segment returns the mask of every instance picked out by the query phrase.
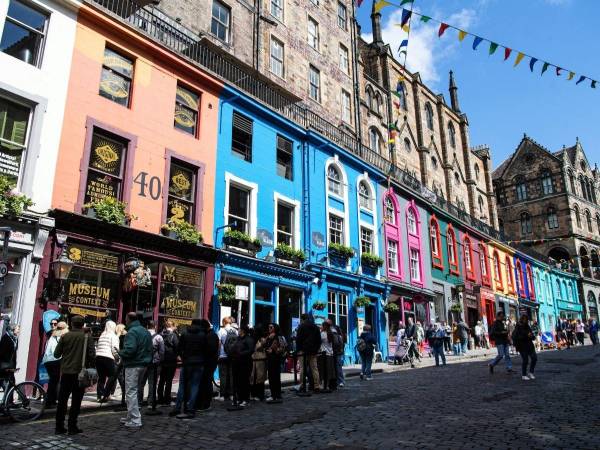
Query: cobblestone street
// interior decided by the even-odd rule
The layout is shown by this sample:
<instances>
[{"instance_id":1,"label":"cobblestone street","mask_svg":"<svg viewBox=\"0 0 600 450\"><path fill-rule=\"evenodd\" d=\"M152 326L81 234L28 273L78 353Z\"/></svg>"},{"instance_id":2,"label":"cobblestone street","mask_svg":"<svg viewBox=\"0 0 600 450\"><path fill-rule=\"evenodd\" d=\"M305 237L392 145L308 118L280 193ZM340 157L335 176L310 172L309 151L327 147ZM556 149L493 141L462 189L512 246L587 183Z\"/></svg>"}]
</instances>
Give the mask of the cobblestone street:
<instances>
[{"instance_id":1,"label":"cobblestone street","mask_svg":"<svg viewBox=\"0 0 600 450\"><path fill-rule=\"evenodd\" d=\"M216 402L211 410L192 420L183 421L167 417L165 408L160 416L144 416L144 427L139 431L130 431L118 424L124 412L110 409L84 412L79 422L85 433L81 436L56 438L53 434L54 422L51 416L35 423L22 425L2 422L2 448L75 448L79 449L174 448L180 449L215 448L239 449L350 448L358 449L393 448L540 448L594 449L599 447L600 408L597 401L597 387L600 382L600 348L590 346L561 352L553 351L540 354L536 381L523 382L520 376L520 359L515 359L515 373L506 375L502 362L491 376L483 360L466 361L439 368L427 367L377 375L373 381L350 380L345 388L336 393L302 398L287 393L284 403L279 405L253 404L244 411L226 412L224 404Z\"/></svg>"}]
</instances>

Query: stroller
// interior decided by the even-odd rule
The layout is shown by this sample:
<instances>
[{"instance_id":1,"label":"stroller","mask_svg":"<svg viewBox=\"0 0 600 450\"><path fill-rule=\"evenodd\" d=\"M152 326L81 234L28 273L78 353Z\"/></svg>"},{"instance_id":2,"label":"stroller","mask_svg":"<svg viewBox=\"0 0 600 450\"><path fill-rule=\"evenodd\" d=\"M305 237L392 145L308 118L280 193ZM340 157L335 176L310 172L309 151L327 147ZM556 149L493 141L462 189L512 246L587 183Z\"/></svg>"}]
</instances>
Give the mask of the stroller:
<instances>
[{"instance_id":1,"label":"stroller","mask_svg":"<svg viewBox=\"0 0 600 450\"><path fill-rule=\"evenodd\" d=\"M411 339L404 339L397 348L392 361L392 365L401 364L401 365L406 362L410 363L411 367L415 366L414 365L414 356L417 352L414 341Z\"/></svg>"}]
</instances>

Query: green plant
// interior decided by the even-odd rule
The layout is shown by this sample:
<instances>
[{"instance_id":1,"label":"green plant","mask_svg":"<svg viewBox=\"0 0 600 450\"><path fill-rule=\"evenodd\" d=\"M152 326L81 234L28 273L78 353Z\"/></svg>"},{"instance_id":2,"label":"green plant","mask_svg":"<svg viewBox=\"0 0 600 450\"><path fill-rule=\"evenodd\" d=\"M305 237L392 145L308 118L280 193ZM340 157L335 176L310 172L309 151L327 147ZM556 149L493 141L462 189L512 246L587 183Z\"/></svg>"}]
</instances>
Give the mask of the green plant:
<instances>
[{"instance_id":1,"label":"green plant","mask_svg":"<svg viewBox=\"0 0 600 450\"><path fill-rule=\"evenodd\" d=\"M83 204L84 208L89 208L94 210L98 219L108 223L119 225L123 225L133 220L137 219L137 217L126 212L127 204L113 197L107 196L99 200L91 203Z\"/></svg>"},{"instance_id":2,"label":"green plant","mask_svg":"<svg viewBox=\"0 0 600 450\"><path fill-rule=\"evenodd\" d=\"M384 311L387 313L395 313L399 311L400 309L398 304L396 303L387 303L384 307Z\"/></svg>"},{"instance_id":3,"label":"green plant","mask_svg":"<svg viewBox=\"0 0 600 450\"><path fill-rule=\"evenodd\" d=\"M201 233L196 230L195 226L186 221L182 220L169 220L168 224L163 224L162 229L174 232L180 241L192 244L197 244L201 242L203 238Z\"/></svg>"},{"instance_id":4,"label":"green plant","mask_svg":"<svg viewBox=\"0 0 600 450\"><path fill-rule=\"evenodd\" d=\"M378 256L374 254L368 253L363 253L361 256L361 263L364 265L380 267L384 265L384 260Z\"/></svg>"},{"instance_id":5,"label":"green plant","mask_svg":"<svg viewBox=\"0 0 600 450\"><path fill-rule=\"evenodd\" d=\"M338 255L343 258L347 259L353 257L354 255L354 249L350 247L342 245L343 244L330 243L328 249L330 253L334 253Z\"/></svg>"},{"instance_id":6,"label":"green plant","mask_svg":"<svg viewBox=\"0 0 600 450\"><path fill-rule=\"evenodd\" d=\"M462 306L460 303L455 303L451 305L450 310L450 311L459 313L463 311Z\"/></svg>"},{"instance_id":7,"label":"green plant","mask_svg":"<svg viewBox=\"0 0 600 450\"><path fill-rule=\"evenodd\" d=\"M306 261L306 256L303 250L299 249L297 250L290 246L286 244L277 244L276 251L282 258L290 260L297 260L301 262Z\"/></svg>"},{"instance_id":8,"label":"green plant","mask_svg":"<svg viewBox=\"0 0 600 450\"><path fill-rule=\"evenodd\" d=\"M220 303L224 305L231 304L235 299L235 285L231 284L220 284L217 286L218 294L218 299Z\"/></svg>"},{"instance_id":9,"label":"green plant","mask_svg":"<svg viewBox=\"0 0 600 450\"><path fill-rule=\"evenodd\" d=\"M327 306L327 304L321 301L317 301L313 303L312 308L315 310L321 311L325 309Z\"/></svg>"},{"instance_id":10,"label":"green plant","mask_svg":"<svg viewBox=\"0 0 600 450\"><path fill-rule=\"evenodd\" d=\"M20 216L25 208L32 206L34 204L30 198L16 191L16 184L12 180L5 176L0 176L0 214L8 214L14 216Z\"/></svg>"},{"instance_id":11,"label":"green plant","mask_svg":"<svg viewBox=\"0 0 600 450\"><path fill-rule=\"evenodd\" d=\"M371 300L368 297L364 296L360 296L355 299L354 306L358 308L362 307L366 307L370 305L371 304Z\"/></svg>"},{"instance_id":12,"label":"green plant","mask_svg":"<svg viewBox=\"0 0 600 450\"><path fill-rule=\"evenodd\" d=\"M224 235L226 238L237 239L247 244L252 244L257 246L261 246L260 240L256 238L252 239L249 235L238 230L227 230Z\"/></svg>"}]
</instances>

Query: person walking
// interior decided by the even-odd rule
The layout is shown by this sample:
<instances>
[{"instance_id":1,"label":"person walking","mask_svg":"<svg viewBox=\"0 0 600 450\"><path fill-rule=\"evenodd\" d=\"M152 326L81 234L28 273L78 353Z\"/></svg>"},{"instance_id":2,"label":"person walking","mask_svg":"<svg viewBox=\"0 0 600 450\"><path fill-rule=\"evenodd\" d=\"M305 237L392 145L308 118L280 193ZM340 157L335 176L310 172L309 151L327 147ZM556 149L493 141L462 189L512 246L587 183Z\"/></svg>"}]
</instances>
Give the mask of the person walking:
<instances>
[{"instance_id":1,"label":"person walking","mask_svg":"<svg viewBox=\"0 0 600 450\"><path fill-rule=\"evenodd\" d=\"M249 326L244 324L239 327L239 335L234 344L229 354L231 358L231 364L234 380L233 385L235 392L234 406L246 407L250 399L250 378L252 367L252 354L255 348L255 343L250 332Z\"/></svg>"},{"instance_id":2,"label":"person walking","mask_svg":"<svg viewBox=\"0 0 600 450\"><path fill-rule=\"evenodd\" d=\"M137 313L133 312L129 312L126 317L126 322L127 334L125 335L124 342L119 354L123 361L127 410L127 417L121 418L121 422L128 428L138 429L142 426L142 422L139 404L139 399L140 395L139 391L140 381L144 375L146 369L152 361L152 354L153 348L151 335L140 323Z\"/></svg>"},{"instance_id":3,"label":"person walking","mask_svg":"<svg viewBox=\"0 0 600 450\"><path fill-rule=\"evenodd\" d=\"M106 402L110 397L112 389L112 384L115 380L116 370L115 356L118 356L120 346L118 337L116 333L116 323L110 320L105 323L105 328L98 340L96 348L96 368L98 373L97 394L97 402Z\"/></svg>"},{"instance_id":4,"label":"person walking","mask_svg":"<svg viewBox=\"0 0 600 450\"><path fill-rule=\"evenodd\" d=\"M415 327L415 337L416 347L419 354L420 359L423 355L424 351L425 337L425 331L420 321L417 321Z\"/></svg>"},{"instance_id":5,"label":"person walking","mask_svg":"<svg viewBox=\"0 0 600 450\"><path fill-rule=\"evenodd\" d=\"M325 320L322 324L320 334L321 344L319 350L318 362L319 378L322 383L322 392L328 393L336 389L337 385L334 365L333 352L333 335L330 324Z\"/></svg>"},{"instance_id":6,"label":"person walking","mask_svg":"<svg viewBox=\"0 0 600 450\"><path fill-rule=\"evenodd\" d=\"M585 326L581 319L577 319L575 326L575 331L577 339L579 345L583 346L584 344Z\"/></svg>"},{"instance_id":7,"label":"person walking","mask_svg":"<svg viewBox=\"0 0 600 450\"><path fill-rule=\"evenodd\" d=\"M175 408L168 414L171 416L177 416L178 419L190 419L195 417L197 399L201 384L202 374L206 353L207 345L206 334L201 325L200 319L193 319L191 324L181 336L179 340L178 353L182 361L182 368L180 372L179 384Z\"/></svg>"},{"instance_id":8,"label":"person walking","mask_svg":"<svg viewBox=\"0 0 600 450\"><path fill-rule=\"evenodd\" d=\"M74 435L84 432L78 426L78 418L85 388L80 385L78 376L81 370L85 351L85 359L86 367L94 367L95 351L93 339L89 333L83 329L84 319L81 315L76 315L71 318L71 330L63 335L56 346L54 353L55 358L61 359L61 376L56 415L55 433ZM71 405L68 416L68 428L65 428L64 422L67 411L68 398L71 397Z\"/></svg>"},{"instance_id":9,"label":"person walking","mask_svg":"<svg viewBox=\"0 0 600 450\"><path fill-rule=\"evenodd\" d=\"M287 356L287 343L284 336L281 335L280 325L274 323L270 323L268 329L268 335L265 343L267 363L267 371L270 391L270 395L267 399L267 403L278 403L282 401L281 378L281 366L282 360Z\"/></svg>"},{"instance_id":10,"label":"person walking","mask_svg":"<svg viewBox=\"0 0 600 450\"><path fill-rule=\"evenodd\" d=\"M204 332L206 336L206 348L204 366L202 373L200 390L197 403L197 410L210 410L213 395L213 385L214 373L218 364L220 340L218 336L213 330L209 321L205 319L200 319L200 327Z\"/></svg>"},{"instance_id":11,"label":"person walking","mask_svg":"<svg viewBox=\"0 0 600 450\"><path fill-rule=\"evenodd\" d=\"M460 341L460 356L466 356L467 352L467 345L468 343L470 330L468 325L465 322L462 318L457 325L458 332L458 336Z\"/></svg>"},{"instance_id":12,"label":"person walking","mask_svg":"<svg viewBox=\"0 0 600 450\"><path fill-rule=\"evenodd\" d=\"M0 384L2 382L3 392L6 392L8 383L10 382L15 383L15 379L14 374L17 367L16 359L18 347L18 337L20 333L20 325L9 325L6 331L0 340Z\"/></svg>"},{"instance_id":13,"label":"person walking","mask_svg":"<svg viewBox=\"0 0 600 450\"><path fill-rule=\"evenodd\" d=\"M300 391L306 391L306 386L305 382L307 374L306 371L310 368L312 387L315 392L320 392L320 381L317 361L317 357L321 344L320 330L308 314L301 314L301 323L298 328L296 341L297 347L297 352L300 358L301 376L301 386Z\"/></svg>"},{"instance_id":14,"label":"person walking","mask_svg":"<svg viewBox=\"0 0 600 450\"><path fill-rule=\"evenodd\" d=\"M330 324L333 335L333 346L337 383L338 387L345 387L345 378L343 370L344 361L345 353L345 337L341 329L332 321L329 318L328 320Z\"/></svg>"},{"instance_id":15,"label":"person walking","mask_svg":"<svg viewBox=\"0 0 600 450\"><path fill-rule=\"evenodd\" d=\"M267 369L266 340L267 335L262 326L257 326L254 330L254 337L253 337L255 344L254 352L252 354L252 368L250 380L251 398L252 400L261 401L265 401L265 382L267 378Z\"/></svg>"},{"instance_id":16,"label":"person walking","mask_svg":"<svg viewBox=\"0 0 600 450\"><path fill-rule=\"evenodd\" d=\"M118 355L116 355L116 367L115 371L117 380L121 391L121 400L120 405L122 408L126 407L125 394L125 379L123 362L122 358ZM115 333L119 340L119 349L123 348L125 336L127 333L125 324L119 324L116 326ZM115 393L117 383L113 382L111 395Z\"/></svg>"},{"instance_id":17,"label":"person walking","mask_svg":"<svg viewBox=\"0 0 600 450\"><path fill-rule=\"evenodd\" d=\"M232 325L233 321L232 317L224 317L222 320L222 325L217 334L220 341L220 345L218 366L220 382L219 388L220 392L218 400L228 401L233 393L233 376L231 364L231 360L228 354L228 350L230 350L237 339L238 332Z\"/></svg>"},{"instance_id":18,"label":"person walking","mask_svg":"<svg viewBox=\"0 0 600 450\"><path fill-rule=\"evenodd\" d=\"M478 321L474 328L474 344L476 349L481 348L482 348L482 339L483 329L482 322Z\"/></svg>"},{"instance_id":19,"label":"person walking","mask_svg":"<svg viewBox=\"0 0 600 450\"><path fill-rule=\"evenodd\" d=\"M46 407L51 408L56 405L58 397L58 391L60 376L60 358L54 357L54 352L62 336L68 332L68 327L66 322L53 320L52 322L57 322L54 326L51 335L48 339L42 361L45 367L49 377L46 399Z\"/></svg>"},{"instance_id":20,"label":"person walking","mask_svg":"<svg viewBox=\"0 0 600 450\"><path fill-rule=\"evenodd\" d=\"M535 340L535 336L528 322L528 317L526 314L522 314L519 321L516 325L512 337L516 350L520 353L522 360L522 380L527 381L535 379L534 373L537 360L537 356L533 342Z\"/></svg>"},{"instance_id":21,"label":"person walking","mask_svg":"<svg viewBox=\"0 0 600 450\"><path fill-rule=\"evenodd\" d=\"M160 414L156 412L157 398L157 392L158 378L160 371L162 361L164 357L165 350L164 341L161 334L157 333L154 320L149 320L146 325L146 328L149 332L152 338L152 360L144 374L141 380L138 392L141 394L142 400L146 383L148 384L148 405L154 413L147 412L147 414Z\"/></svg>"},{"instance_id":22,"label":"person walking","mask_svg":"<svg viewBox=\"0 0 600 450\"><path fill-rule=\"evenodd\" d=\"M590 318L588 321L588 330L590 338L592 342L592 345L597 345L598 343L598 332L599 328L598 323L595 319Z\"/></svg>"},{"instance_id":23,"label":"person walking","mask_svg":"<svg viewBox=\"0 0 600 450\"><path fill-rule=\"evenodd\" d=\"M157 396L159 405L170 405L172 400L172 383L176 372L178 355L177 351L179 340L175 323L169 318L165 324L166 326L161 335L163 339L164 347L164 353L159 373L158 392Z\"/></svg>"},{"instance_id":24,"label":"person walking","mask_svg":"<svg viewBox=\"0 0 600 450\"><path fill-rule=\"evenodd\" d=\"M566 320L565 322L565 326L568 344L568 348L575 345L575 326L572 320Z\"/></svg>"},{"instance_id":25,"label":"person walking","mask_svg":"<svg viewBox=\"0 0 600 450\"><path fill-rule=\"evenodd\" d=\"M511 337L514 331L516 324L515 318L511 314L511 316L507 321L506 327L508 332L509 341L509 354L516 354L516 351L512 342Z\"/></svg>"},{"instance_id":26,"label":"person walking","mask_svg":"<svg viewBox=\"0 0 600 450\"><path fill-rule=\"evenodd\" d=\"M358 345L359 355L361 359L361 370L360 379L372 380L372 372L371 370L376 342L375 338L371 332L371 326L367 324L363 328L363 332L359 335Z\"/></svg>"},{"instance_id":27,"label":"person walking","mask_svg":"<svg viewBox=\"0 0 600 450\"><path fill-rule=\"evenodd\" d=\"M509 347L510 339L505 321L505 317L504 312L498 312L495 320L490 329L490 337L495 343L498 354L488 365L490 373L493 374L495 366L504 358L505 360L507 371L512 373L512 363L509 352Z\"/></svg>"},{"instance_id":28,"label":"person walking","mask_svg":"<svg viewBox=\"0 0 600 450\"><path fill-rule=\"evenodd\" d=\"M446 357L444 349L444 343L446 339L446 333L445 328L436 322L433 326L433 328L430 340L432 350L435 360L436 366L439 366L439 359L441 358L443 365L446 365Z\"/></svg>"},{"instance_id":29,"label":"person walking","mask_svg":"<svg viewBox=\"0 0 600 450\"><path fill-rule=\"evenodd\" d=\"M446 336L444 340L444 350L449 356L452 352L452 328L450 325L445 322L441 322L441 328L443 328L446 334Z\"/></svg>"}]
</instances>

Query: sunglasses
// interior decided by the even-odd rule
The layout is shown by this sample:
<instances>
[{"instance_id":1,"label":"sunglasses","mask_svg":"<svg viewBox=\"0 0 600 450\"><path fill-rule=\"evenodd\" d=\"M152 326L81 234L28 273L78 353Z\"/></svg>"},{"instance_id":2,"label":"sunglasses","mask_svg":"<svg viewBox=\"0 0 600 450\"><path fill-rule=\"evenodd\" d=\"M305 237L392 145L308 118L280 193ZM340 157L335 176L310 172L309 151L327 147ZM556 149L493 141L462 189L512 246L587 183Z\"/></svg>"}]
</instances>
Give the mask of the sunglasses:
<instances>
[{"instance_id":1,"label":"sunglasses","mask_svg":"<svg viewBox=\"0 0 600 450\"><path fill-rule=\"evenodd\" d=\"M57 326L58 324L58 322L51 322L52 327L53 326Z\"/></svg>"}]
</instances>

